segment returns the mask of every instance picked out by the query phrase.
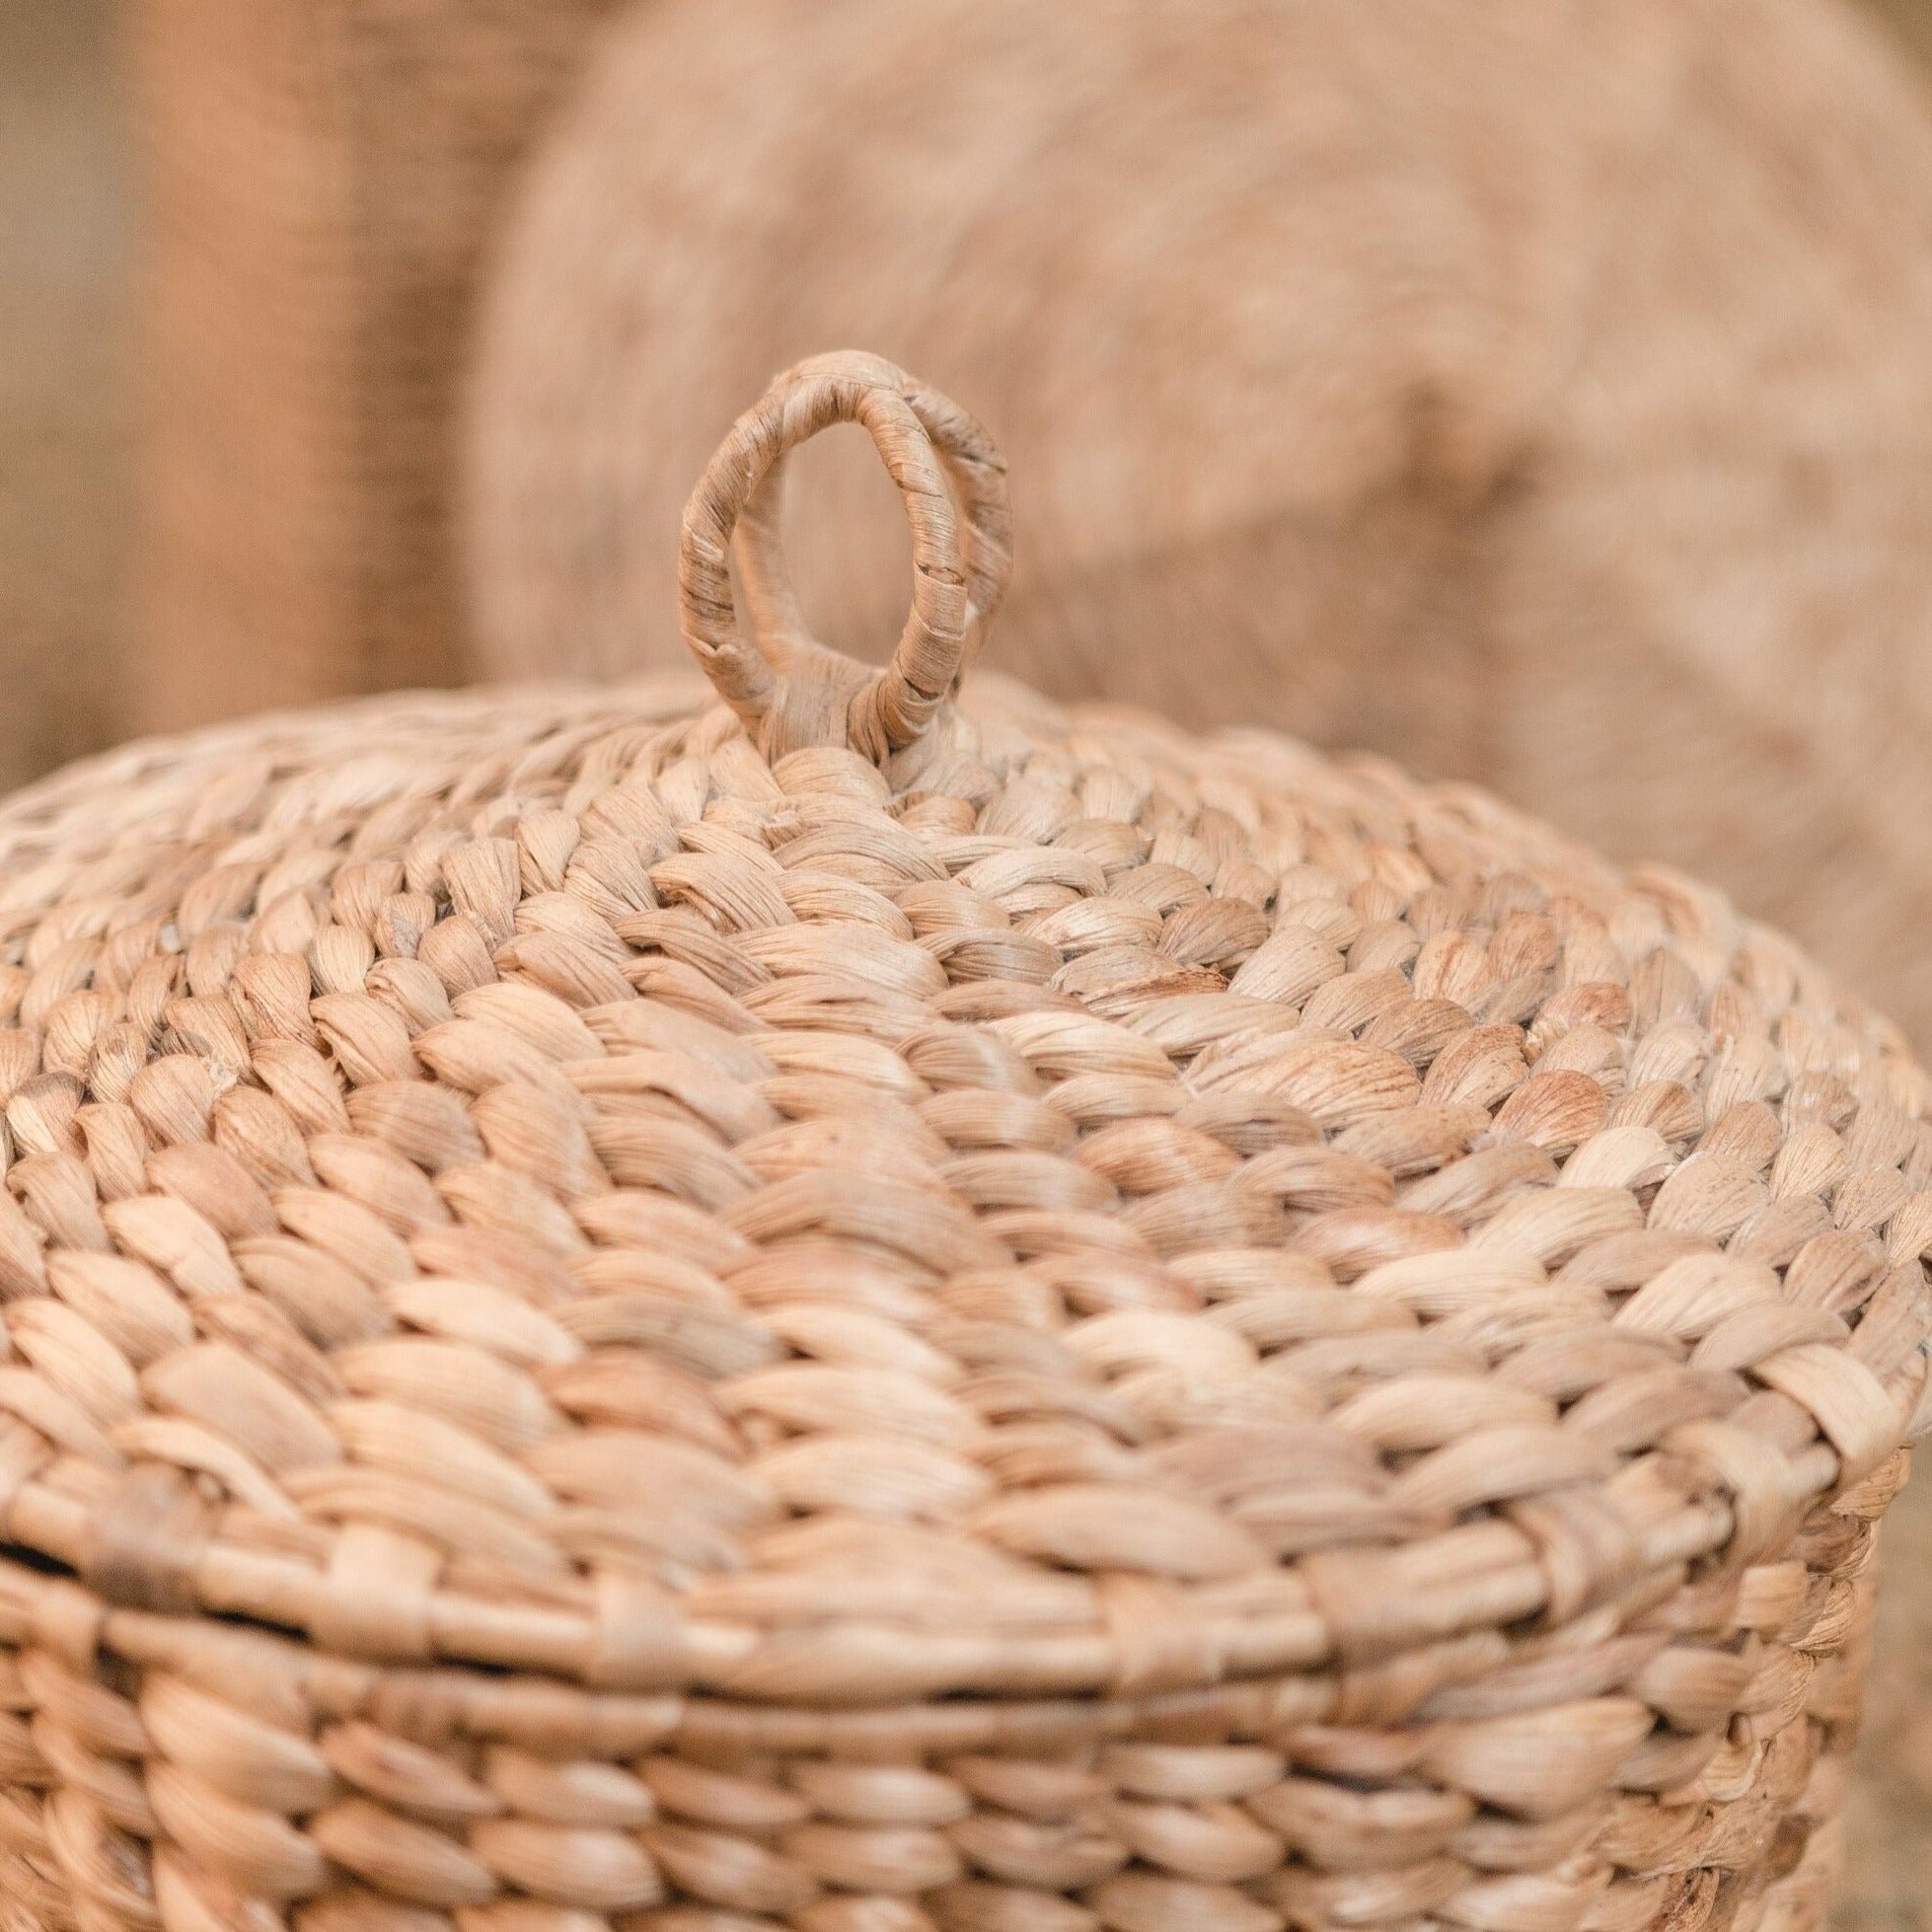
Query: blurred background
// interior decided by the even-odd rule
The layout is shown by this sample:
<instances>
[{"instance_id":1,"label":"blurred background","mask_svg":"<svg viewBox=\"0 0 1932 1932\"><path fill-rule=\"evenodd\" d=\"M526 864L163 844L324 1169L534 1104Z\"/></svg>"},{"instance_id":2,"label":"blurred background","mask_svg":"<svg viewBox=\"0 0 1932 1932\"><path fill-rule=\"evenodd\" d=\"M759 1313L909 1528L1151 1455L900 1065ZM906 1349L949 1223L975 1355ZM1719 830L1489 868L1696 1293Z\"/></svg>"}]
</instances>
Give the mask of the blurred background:
<instances>
[{"instance_id":1,"label":"blurred background","mask_svg":"<svg viewBox=\"0 0 1932 1932\"><path fill-rule=\"evenodd\" d=\"M983 414L1011 454L1025 550L995 659L1055 691L1132 697L1200 723L1259 719L1494 784L1622 856L1656 853L1718 877L1747 909L1780 922L1932 1046L1932 0L1642 0L1496 6L1325 4L840 0L0 0L0 790L129 734L355 691L504 675L605 675L676 659L668 562L681 496L732 413L785 360L851 338L907 361ZM1841 1927L1932 1929L1932 1482L1895 1512ZM902 581L887 497L837 452L805 473L806 604L840 636L885 636Z\"/></svg>"}]
</instances>

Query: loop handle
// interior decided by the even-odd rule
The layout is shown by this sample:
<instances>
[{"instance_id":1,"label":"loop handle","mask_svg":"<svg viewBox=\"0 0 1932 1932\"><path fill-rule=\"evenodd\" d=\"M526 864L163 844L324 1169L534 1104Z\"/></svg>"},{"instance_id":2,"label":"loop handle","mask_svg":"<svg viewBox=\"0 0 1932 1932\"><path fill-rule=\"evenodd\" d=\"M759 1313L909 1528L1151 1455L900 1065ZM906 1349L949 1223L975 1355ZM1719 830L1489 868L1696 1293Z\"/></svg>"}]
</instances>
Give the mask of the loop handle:
<instances>
[{"instance_id":1,"label":"loop handle","mask_svg":"<svg viewBox=\"0 0 1932 1932\"><path fill-rule=\"evenodd\" d=\"M705 471L686 508L681 537L679 580L684 639L712 684L769 759L808 746L845 743L880 763L925 733L978 654L1010 571L1010 539L1004 462L978 423L947 399L878 357L846 350L809 359L779 376L758 404L739 418ZM844 420L865 426L905 501L913 542L914 589L911 611L887 668L878 672L817 642L803 623L783 555L780 527L786 457L818 431ZM736 609L730 567L735 555L746 612Z\"/></svg>"}]
</instances>

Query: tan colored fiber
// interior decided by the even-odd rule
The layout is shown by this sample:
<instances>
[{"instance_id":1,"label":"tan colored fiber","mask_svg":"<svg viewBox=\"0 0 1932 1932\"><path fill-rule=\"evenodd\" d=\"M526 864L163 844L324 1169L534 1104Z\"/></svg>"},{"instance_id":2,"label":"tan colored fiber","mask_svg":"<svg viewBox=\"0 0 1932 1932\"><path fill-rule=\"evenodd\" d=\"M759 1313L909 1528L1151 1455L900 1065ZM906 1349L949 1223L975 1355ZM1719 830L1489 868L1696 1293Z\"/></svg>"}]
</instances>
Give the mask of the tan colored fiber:
<instances>
[{"instance_id":1,"label":"tan colored fiber","mask_svg":"<svg viewBox=\"0 0 1932 1932\"><path fill-rule=\"evenodd\" d=\"M391 699L132 746L0 804L0 1925L73 1932L1260 1932L1332 1926L1571 1932L1819 1925L1870 1612L1874 1529L1928 1420L1929 1086L1893 1030L1716 895L1664 870L1622 872L1488 799L1249 730L1202 742L1137 713L1063 709L997 680L952 694L1004 574L999 457L955 407L874 357L835 356L790 370L733 431L688 512L684 627L728 704L694 682ZM923 571L897 674L842 664L783 617L775 478L790 444L841 417L867 420L907 493Z\"/></svg>"}]
</instances>

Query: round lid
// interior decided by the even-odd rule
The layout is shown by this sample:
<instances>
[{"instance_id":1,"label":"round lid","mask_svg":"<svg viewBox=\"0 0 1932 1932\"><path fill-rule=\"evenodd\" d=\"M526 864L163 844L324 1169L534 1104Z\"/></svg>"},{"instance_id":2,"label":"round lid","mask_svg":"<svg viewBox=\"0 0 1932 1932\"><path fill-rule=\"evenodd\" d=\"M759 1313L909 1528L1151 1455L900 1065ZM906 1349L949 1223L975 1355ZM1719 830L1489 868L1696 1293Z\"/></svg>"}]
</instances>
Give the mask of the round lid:
<instances>
[{"instance_id":1,"label":"round lid","mask_svg":"<svg viewBox=\"0 0 1932 1932\"><path fill-rule=\"evenodd\" d=\"M1774 1553L1814 1502L1871 1477L1926 1423L1927 1083L1887 1025L1840 999L1797 951L1683 879L1607 865L1482 796L1249 731L1197 741L1150 719L957 685L998 603L1008 555L1000 458L956 407L875 358L840 355L789 370L732 431L693 496L682 539L685 633L723 703L693 685L396 698L128 748L0 807L0 1044L9 1165L0 1204L0 1463L6 1534L114 1607L249 1618L351 1658L511 1667L602 1687L808 1706L1172 1694L1242 1683L1319 1718L1344 1666L1417 1653L1413 1690L1495 1663L1503 1626L1557 1620ZM889 667L862 668L810 639L787 593L777 532L784 452L837 419L865 424L909 505L914 610Z\"/></svg>"}]
</instances>

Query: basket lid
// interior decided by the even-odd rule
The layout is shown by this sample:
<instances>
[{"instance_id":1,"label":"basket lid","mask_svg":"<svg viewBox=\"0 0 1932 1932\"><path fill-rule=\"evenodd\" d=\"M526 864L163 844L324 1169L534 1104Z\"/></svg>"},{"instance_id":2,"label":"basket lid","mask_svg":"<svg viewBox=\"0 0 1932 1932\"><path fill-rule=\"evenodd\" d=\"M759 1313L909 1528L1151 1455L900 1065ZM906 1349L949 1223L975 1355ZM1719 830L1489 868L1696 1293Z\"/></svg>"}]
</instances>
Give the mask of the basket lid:
<instances>
[{"instance_id":1,"label":"basket lid","mask_svg":"<svg viewBox=\"0 0 1932 1932\"><path fill-rule=\"evenodd\" d=\"M1701 1564L1720 1582L1780 1546L1810 1504L1871 1478L1924 1426L1932 1158L1924 1080L1891 1028L1842 1000L1796 950L1683 879L1612 867L1482 796L1252 732L1192 740L1153 720L958 685L996 610L1009 553L1001 460L963 411L876 358L836 355L789 370L732 431L692 497L681 553L686 636L723 703L684 686L404 697L134 747L27 791L0 811L7 1184L0 1198L0 1456L8 1537L75 1577L96 1619L208 1611L298 1631L334 1656L512 1668L620 1691L689 1690L756 1706L1174 1696L1234 1684L1320 1720L1355 1667L1413 1652L1406 1696L1493 1659L1501 1627L1637 1598ZM785 452L837 419L867 426L905 498L914 534L914 610L889 667L861 668L809 638L784 582L778 514ZM48 1612L8 1571L0 1615L24 1629Z\"/></svg>"}]
</instances>

